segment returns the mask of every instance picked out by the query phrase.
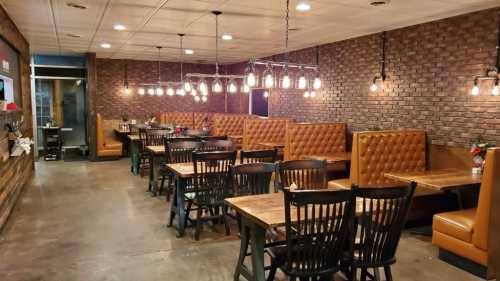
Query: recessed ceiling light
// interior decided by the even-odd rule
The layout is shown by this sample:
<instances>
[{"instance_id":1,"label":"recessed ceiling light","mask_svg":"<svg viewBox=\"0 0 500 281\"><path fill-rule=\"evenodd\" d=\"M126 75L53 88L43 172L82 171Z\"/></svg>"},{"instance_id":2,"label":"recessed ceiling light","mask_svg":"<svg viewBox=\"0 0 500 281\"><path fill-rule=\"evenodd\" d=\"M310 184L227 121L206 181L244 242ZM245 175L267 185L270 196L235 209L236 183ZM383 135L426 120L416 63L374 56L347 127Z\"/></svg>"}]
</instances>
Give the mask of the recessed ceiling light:
<instances>
[{"instance_id":1,"label":"recessed ceiling light","mask_svg":"<svg viewBox=\"0 0 500 281\"><path fill-rule=\"evenodd\" d=\"M190 55L194 54L194 51L191 49L185 49L185 54Z\"/></svg>"},{"instance_id":2,"label":"recessed ceiling light","mask_svg":"<svg viewBox=\"0 0 500 281\"><path fill-rule=\"evenodd\" d=\"M71 2L68 2L66 5L69 7L83 10L87 9L87 7L86 6Z\"/></svg>"},{"instance_id":3,"label":"recessed ceiling light","mask_svg":"<svg viewBox=\"0 0 500 281\"><path fill-rule=\"evenodd\" d=\"M225 40L232 40L233 38L231 34L224 34L223 36L222 34L222 39Z\"/></svg>"},{"instance_id":4,"label":"recessed ceiling light","mask_svg":"<svg viewBox=\"0 0 500 281\"><path fill-rule=\"evenodd\" d=\"M116 30L121 31L126 30L126 27L124 25L120 24L116 24L112 27Z\"/></svg>"},{"instance_id":5,"label":"recessed ceiling light","mask_svg":"<svg viewBox=\"0 0 500 281\"><path fill-rule=\"evenodd\" d=\"M305 0L301 0L297 3L296 8L296 10L301 12L308 11L311 9L311 5L310 5L309 1Z\"/></svg>"},{"instance_id":6,"label":"recessed ceiling light","mask_svg":"<svg viewBox=\"0 0 500 281\"><path fill-rule=\"evenodd\" d=\"M68 33L67 36L69 37L76 38L80 38L83 36L76 34L72 33Z\"/></svg>"},{"instance_id":7,"label":"recessed ceiling light","mask_svg":"<svg viewBox=\"0 0 500 281\"><path fill-rule=\"evenodd\" d=\"M389 3L391 1L389 0L381 0L379 1L374 1L370 2L370 5L375 6L381 6Z\"/></svg>"},{"instance_id":8,"label":"recessed ceiling light","mask_svg":"<svg viewBox=\"0 0 500 281\"><path fill-rule=\"evenodd\" d=\"M102 43L101 46L103 48L111 48L111 44L107 43Z\"/></svg>"}]
</instances>

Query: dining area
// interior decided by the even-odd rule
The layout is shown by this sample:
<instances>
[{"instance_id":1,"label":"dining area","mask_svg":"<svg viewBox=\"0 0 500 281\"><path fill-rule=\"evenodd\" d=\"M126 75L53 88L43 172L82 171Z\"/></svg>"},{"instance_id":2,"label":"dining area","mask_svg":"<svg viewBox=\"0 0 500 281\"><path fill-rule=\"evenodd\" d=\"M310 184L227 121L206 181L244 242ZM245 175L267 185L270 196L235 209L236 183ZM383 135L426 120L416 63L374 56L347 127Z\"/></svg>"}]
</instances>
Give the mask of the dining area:
<instances>
[{"instance_id":1,"label":"dining area","mask_svg":"<svg viewBox=\"0 0 500 281\"><path fill-rule=\"evenodd\" d=\"M190 280L203 281L467 281L500 280L500 12L499 0L376 0L160 0L140 1L118 0L0 0L0 233L0 281L137 281Z\"/></svg>"},{"instance_id":2,"label":"dining area","mask_svg":"<svg viewBox=\"0 0 500 281\"><path fill-rule=\"evenodd\" d=\"M412 129L353 132L349 150L347 142L349 137L346 123L300 123L291 119L267 118L226 114L224 118L230 121L204 131L182 127L173 123L156 124L150 127L131 125L138 135L128 135L131 143L138 138L139 155L130 159L145 159L138 164L150 172L144 176L149 185L144 189L153 197L164 197L169 209L166 221L167 231L173 231L178 239L186 236L194 242L201 241L208 226L219 235L237 235L240 241L240 248L233 276L234 280L274 280L277 270L294 280L393 280L391 268L397 261L396 254L402 233L416 237L430 237L430 241L438 250L436 258L483 278L492 278L492 272L488 270L488 249L463 236L469 226L471 235L482 235L482 239L488 239L490 224L486 218L491 216L490 202L493 187L499 184L500 149L487 148L483 173L474 173L464 168L448 167L430 168L425 131ZM225 132L227 124L231 124L232 134L243 134L240 147L226 135L214 135L209 132ZM469 247L470 251L464 251L464 246Z\"/></svg>"}]
</instances>

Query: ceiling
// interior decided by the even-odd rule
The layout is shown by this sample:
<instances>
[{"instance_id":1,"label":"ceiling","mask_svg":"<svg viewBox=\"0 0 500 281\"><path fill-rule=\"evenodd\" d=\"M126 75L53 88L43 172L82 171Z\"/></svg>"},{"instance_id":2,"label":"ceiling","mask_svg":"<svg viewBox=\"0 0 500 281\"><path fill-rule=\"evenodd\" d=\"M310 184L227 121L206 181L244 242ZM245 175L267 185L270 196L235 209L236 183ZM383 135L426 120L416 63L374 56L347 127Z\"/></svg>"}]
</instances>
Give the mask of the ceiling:
<instances>
[{"instance_id":1,"label":"ceiling","mask_svg":"<svg viewBox=\"0 0 500 281\"><path fill-rule=\"evenodd\" d=\"M30 44L32 53L41 54L76 54L88 52L96 52L98 57L105 58L158 60L157 45L163 46L161 53L161 60L179 61L179 39L176 33L186 33L183 46L194 50L194 55L184 55L184 61L201 62L215 62L215 17L209 12L216 9L224 12L219 18L220 33L229 33L234 36L232 41L219 40L219 60L223 63L233 63L283 52L285 0L0 0L0 3L6 10ZM311 10L307 12L298 12L294 8L298 0L291 0L290 27L298 30L290 32L289 50L294 50L382 31L430 21L483 9L499 6L500 0L393 0L387 5L375 7L370 5L371 0L311 0ZM112 28L117 22L127 27L126 31L117 31ZM68 7L67 3L74 3L86 6L84 10ZM111 44L111 48L107 49L101 47L102 42Z\"/></svg>"}]
</instances>

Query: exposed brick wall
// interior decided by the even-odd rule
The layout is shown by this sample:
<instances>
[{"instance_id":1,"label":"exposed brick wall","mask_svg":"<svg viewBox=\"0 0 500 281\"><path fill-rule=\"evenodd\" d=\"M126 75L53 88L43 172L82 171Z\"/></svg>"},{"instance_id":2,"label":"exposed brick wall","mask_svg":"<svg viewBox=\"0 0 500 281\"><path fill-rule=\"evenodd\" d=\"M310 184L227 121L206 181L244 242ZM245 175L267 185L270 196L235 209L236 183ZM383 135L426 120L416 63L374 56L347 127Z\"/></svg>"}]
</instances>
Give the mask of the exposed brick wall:
<instances>
[{"instance_id":1,"label":"exposed brick wall","mask_svg":"<svg viewBox=\"0 0 500 281\"><path fill-rule=\"evenodd\" d=\"M187 95L183 97L179 96L170 97L165 94L162 97L145 95L141 96L136 93L140 83L155 83L158 79L157 62L151 61L127 60L128 78L129 86L133 91L129 96L123 93L124 66L125 60L107 59L97 59L97 88L96 111L102 115L104 119L120 119L121 115L126 113L129 118L142 119L149 115L160 112L173 111L191 111L214 112L224 112L224 94L210 95L207 103L196 103L192 96ZM162 81L179 81L180 64L169 62L161 62L161 75ZM184 64L184 73L192 72L205 73L214 73L214 65L190 64Z\"/></svg>"},{"instance_id":2,"label":"exposed brick wall","mask_svg":"<svg viewBox=\"0 0 500 281\"><path fill-rule=\"evenodd\" d=\"M270 115L291 117L299 121L338 121L347 122L351 131L372 129L376 127L385 129L396 128L421 128L427 131L432 143L464 146L479 135L483 136L486 141L500 145L500 97L491 97L486 89L477 97L469 96L474 75L484 75L485 69L496 60L497 26L499 9L492 9L483 11L390 31L387 32L387 79L383 90L372 96L369 89L372 79L379 71L381 36L376 34L333 43L320 46L320 59L319 63L324 86L315 99L305 99L300 92L291 91L287 92L273 91L270 98ZM290 61L294 62L311 63L315 62L315 47L290 53ZM279 60L279 55L271 58Z\"/></svg>"}]
</instances>

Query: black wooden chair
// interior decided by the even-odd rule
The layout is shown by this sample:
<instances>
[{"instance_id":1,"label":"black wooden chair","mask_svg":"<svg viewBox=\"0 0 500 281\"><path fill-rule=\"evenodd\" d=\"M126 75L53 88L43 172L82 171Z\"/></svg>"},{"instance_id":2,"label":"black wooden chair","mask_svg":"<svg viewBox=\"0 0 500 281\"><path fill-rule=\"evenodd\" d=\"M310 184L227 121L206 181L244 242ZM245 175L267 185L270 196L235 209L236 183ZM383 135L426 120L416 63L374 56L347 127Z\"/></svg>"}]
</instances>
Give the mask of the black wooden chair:
<instances>
[{"instance_id":1,"label":"black wooden chair","mask_svg":"<svg viewBox=\"0 0 500 281\"><path fill-rule=\"evenodd\" d=\"M269 188L272 176L275 169L275 164L271 163L248 163L234 166L231 170L232 178L232 186L233 196L241 196L262 194L266 194L270 192Z\"/></svg>"},{"instance_id":2,"label":"black wooden chair","mask_svg":"<svg viewBox=\"0 0 500 281\"><path fill-rule=\"evenodd\" d=\"M290 276L290 280L333 280L333 275L339 271L345 245L349 238L349 228L351 224L355 203L352 191L326 191L318 190L310 191L299 190L291 191L285 188L285 214L286 246L273 247L268 250L271 256L271 269L267 280L273 280L278 267L287 275Z\"/></svg>"},{"instance_id":3,"label":"black wooden chair","mask_svg":"<svg viewBox=\"0 0 500 281\"><path fill-rule=\"evenodd\" d=\"M406 186L391 188L358 188L354 185L352 189L355 197L362 210L357 216L351 229L356 230L351 233L350 249L346 264L349 268L349 280L356 280L358 269L361 269L361 280L364 281L368 278L371 280L381 281L379 268L384 268L385 275L387 281L392 281L391 265L396 262L395 255L402 231L405 224L407 215L415 189L415 183ZM368 272L369 268L373 270L373 274Z\"/></svg>"},{"instance_id":4,"label":"black wooden chair","mask_svg":"<svg viewBox=\"0 0 500 281\"><path fill-rule=\"evenodd\" d=\"M278 172L279 176L276 187L279 190L295 185L297 189L307 189L311 190L318 189L325 189L328 187L327 176L327 162L319 160L292 160L278 163Z\"/></svg>"},{"instance_id":5,"label":"black wooden chair","mask_svg":"<svg viewBox=\"0 0 500 281\"><path fill-rule=\"evenodd\" d=\"M170 137L172 135L171 131L162 129L147 129L146 132L146 146L163 146L164 144L165 139Z\"/></svg>"},{"instance_id":6,"label":"black wooden chair","mask_svg":"<svg viewBox=\"0 0 500 281\"><path fill-rule=\"evenodd\" d=\"M272 163L276 162L277 158L277 149L272 149L274 150L264 150L244 151L240 151L240 162L243 163L256 163L263 162Z\"/></svg>"},{"instance_id":7,"label":"black wooden chair","mask_svg":"<svg viewBox=\"0 0 500 281\"><path fill-rule=\"evenodd\" d=\"M201 142L187 141L171 142L165 139L165 149L166 153L165 158L165 163L173 164L176 163L192 163L192 153L200 149L202 144ZM173 190L174 175L168 171L168 169L164 168L161 170L162 180L161 178L160 193L164 188L165 182L168 178L168 184L166 190L166 201L170 201L170 196Z\"/></svg>"},{"instance_id":8,"label":"black wooden chair","mask_svg":"<svg viewBox=\"0 0 500 281\"><path fill-rule=\"evenodd\" d=\"M197 212L196 217L196 226L194 236L195 240L199 240L202 223L206 221L216 221L222 219L224 223L226 234L229 235L230 231L227 216L227 209L224 204L224 199L227 198L230 190L230 167L235 164L236 156L236 151L214 151L210 152L193 152L194 176L192 180L192 187L186 189L186 198L187 202L186 215L188 217L192 207L194 206ZM208 211L209 215L203 216L203 213L207 214Z\"/></svg>"},{"instance_id":9,"label":"black wooden chair","mask_svg":"<svg viewBox=\"0 0 500 281\"><path fill-rule=\"evenodd\" d=\"M201 150L206 152L213 151L233 151L234 149L234 145L232 141L228 140L213 140L211 141L203 141L203 145Z\"/></svg>"}]
</instances>

